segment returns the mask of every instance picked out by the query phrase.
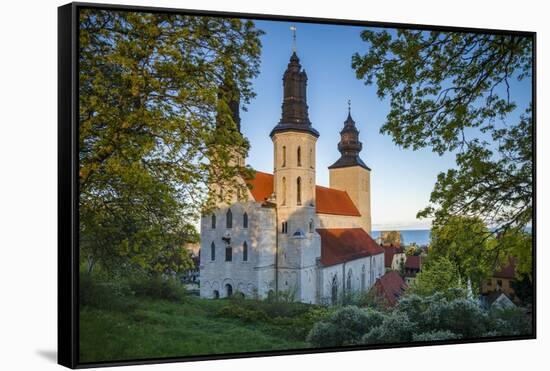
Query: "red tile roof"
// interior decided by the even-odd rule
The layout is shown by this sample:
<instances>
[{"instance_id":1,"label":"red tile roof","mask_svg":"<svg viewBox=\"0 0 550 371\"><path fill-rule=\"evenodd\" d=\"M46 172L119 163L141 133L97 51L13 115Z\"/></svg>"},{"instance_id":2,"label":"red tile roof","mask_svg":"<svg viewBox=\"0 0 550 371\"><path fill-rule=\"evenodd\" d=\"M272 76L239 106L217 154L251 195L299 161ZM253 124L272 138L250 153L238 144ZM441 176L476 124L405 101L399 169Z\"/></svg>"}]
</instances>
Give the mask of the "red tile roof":
<instances>
[{"instance_id":1,"label":"red tile roof","mask_svg":"<svg viewBox=\"0 0 550 371\"><path fill-rule=\"evenodd\" d=\"M271 174L256 171L255 176L253 179L246 180L246 183L250 185L250 190L253 196L256 201L261 202L265 201L273 192L273 175Z\"/></svg>"},{"instance_id":2,"label":"red tile roof","mask_svg":"<svg viewBox=\"0 0 550 371\"><path fill-rule=\"evenodd\" d=\"M316 186L316 213L352 216L361 216L361 215L348 194L344 191L328 188L320 186ZM274 191L273 181L274 175L257 171L254 178L246 181L246 183L250 185L252 195L257 202L264 202Z\"/></svg>"},{"instance_id":3,"label":"red tile roof","mask_svg":"<svg viewBox=\"0 0 550 371\"><path fill-rule=\"evenodd\" d=\"M421 256L407 256L405 264L405 268L408 269L420 270L422 262L421 261Z\"/></svg>"},{"instance_id":4,"label":"red tile roof","mask_svg":"<svg viewBox=\"0 0 550 371\"><path fill-rule=\"evenodd\" d=\"M498 271L493 274L493 277L499 278L514 279L515 279L515 275L516 259L512 258L509 258L509 263Z\"/></svg>"},{"instance_id":5,"label":"red tile roof","mask_svg":"<svg viewBox=\"0 0 550 371\"><path fill-rule=\"evenodd\" d=\"M321 264L325 266L333 265L360 258L383 253L385 251L361 228L337 228L333 229L316 229L321 237Z\"/></svg>"},{"instance_id":6,"label":"red tile roof","mask_svg":"<svg viewBox=\"0 0 550 371\"><path fill-rule=\"evenodd\" d=\"M328 188L316 185L316 213L353 216L361 216L361 215L348 194L344 191Z\"/></svg>"},{"instance_id":7,"label":"red tile roof","mask_svg":"<svg viewBox=\"0 0 550 371\"><path fill-rule=\"evenodd\" d=\"M404 281L400 275L395 271L389 271L377 280L374 285L379 295L382 295L386 300L388 305L391 306L395 305L398 299L407 287L406 283Z\"/></svg>"}]
</instances>

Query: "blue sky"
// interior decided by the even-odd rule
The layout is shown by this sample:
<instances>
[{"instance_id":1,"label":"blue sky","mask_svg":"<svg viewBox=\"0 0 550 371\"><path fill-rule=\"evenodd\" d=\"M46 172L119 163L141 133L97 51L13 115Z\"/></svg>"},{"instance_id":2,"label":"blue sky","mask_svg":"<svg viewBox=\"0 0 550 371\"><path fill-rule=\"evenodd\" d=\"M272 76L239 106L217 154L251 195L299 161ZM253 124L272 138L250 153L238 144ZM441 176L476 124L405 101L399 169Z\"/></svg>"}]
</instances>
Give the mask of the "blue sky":
<instances>
[{"instance_id":1,"label":"blue sky","mask_svg":"<svg viewBox=\"0 0 550 371\"><path fill-rule=\"evenodd\" d=\"M416 213L427 205L437 174L455 166L454 154L439 156L428 149L415 151L402 149L396 146L388 135L381 135L379 131L389 110L389 101L379 99L376 95L376 85L368 86L356 78L351 65L351 56L356 52L365 53L367 44L360 40L360 32L365 27L267 21L256 21L256 26L266 32L262 37L261 72L253 82L253 88L257 95L247 107L247 112L241 111L241 125L243 134L250 140L251 148L247 163L257 170L271 173L273 169L273 158L272 143L268 133L280 121L282 97L282 78L292 51L291 25L297 25L297 54L308 75L308 100L310 121L320 134L317 144L317 184L325 186L329 184L328 167L339 158L337 144L340 138L339 133L347 116L347 100L351 99L352 115L360 132L360 139L363 143L362 158L371 169L371 199L373 230L429 228L431 222L427 220L416 220ZM530 99L530 81L524 81L511 90L519 95L511 97L524 106Z\"/></svg>"}]
</instances>

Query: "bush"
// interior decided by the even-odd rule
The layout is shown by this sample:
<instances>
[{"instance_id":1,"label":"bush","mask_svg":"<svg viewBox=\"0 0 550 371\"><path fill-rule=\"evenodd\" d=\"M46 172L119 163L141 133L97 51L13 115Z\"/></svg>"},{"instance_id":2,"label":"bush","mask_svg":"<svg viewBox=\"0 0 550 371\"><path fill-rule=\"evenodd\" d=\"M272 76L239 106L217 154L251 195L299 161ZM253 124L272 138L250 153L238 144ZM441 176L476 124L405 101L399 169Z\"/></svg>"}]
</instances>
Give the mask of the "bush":
<instances>
[{"instance_id":1,"label":"bush","mask_svg":"<svg viewBox=\"0 0 550 371\"><path fill-rule=\"evenodd\" d=\"M166 278L159 276L139 276L131 279L129 283L130 287L135 293L136 296L140 296L152 298L161 299L172 301L183 301L186 295L186 291L183 285L173 278Z\"/></svg>"},{"instance_id":2,"label":"bush","mask_svg":"<svg viewBox=\"0 0 550 371\"><path fill-rule=\"evenodd\" d=\"M531 317L526 313L525 309L517 307L509 308L503 308L498 307L490 309L489 316L490 327L494 329L493 333L486 334L485 336L506 336L531 335L533 330Z\"/></svg>"},{"instance_id":3,"label":"bush","mask_svg":"<svg viewBox=\"0 0 550 371\"><path fill-rule=\"evenodd\" d=\"M462 337L459 335L454 333L447 330L442 331L436 331L425 333L417 334L413 334L412 340L419 342L438 341L455 339L459 339Z\"/></svg>"},{"instance_id":4,"label":"bush","mask_svg":"<svg viewBox=\"0 0 550 371\"><path fill-rule=\"evenodd\" d=\"M133 296L133 292L126 282L119 280L114 280L105 281L96 277L89 273L81 272L79 278L79 294L80 306L88 306L100 309L110 310L124 312L133 310L137 307L137 303Z\"/></svg>"},{"instance_id":5,"label":"bush","mask_svg":"<svg viewBox=\"0 0 550 371\"><path fill-rule=\"evenodd\" d=\"M360 343L363 335L382 322L384 315L377 311L372 309L361 309L355 306L348 306L337 310L326 319L315 324L307 337L307 341L316 346L323 347L329 347L356 344Z\"/></svg>"},{"instance_id":6,"label":"bush","mask_svg":"<svg viewBox=\"0 0 550 371\"><path fill-rule=\"evenodd\" d=\"M384 317L383 321L377 326L372 329L362 337L361 342L366 344L381 343L392 343L407 342L412 340L413 335L417 329L417 325L409 319L406 313L405 313L395 311Z\"/></svg>"}]
</instances>

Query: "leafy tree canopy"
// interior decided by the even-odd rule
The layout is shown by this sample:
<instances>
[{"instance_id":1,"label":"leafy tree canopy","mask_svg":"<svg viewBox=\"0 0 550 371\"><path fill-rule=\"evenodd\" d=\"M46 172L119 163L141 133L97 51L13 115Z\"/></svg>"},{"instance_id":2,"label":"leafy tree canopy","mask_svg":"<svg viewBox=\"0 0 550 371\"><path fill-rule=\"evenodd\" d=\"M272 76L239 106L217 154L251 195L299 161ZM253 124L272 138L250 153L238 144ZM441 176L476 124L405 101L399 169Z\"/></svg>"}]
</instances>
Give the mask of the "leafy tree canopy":
<instances>
[{"instance_id":1,"label":"leafy tree canopy","mask_svg":"<svg viewBox=\"0 0 550 371\"><path fill-rule=\"evenodd\" d=\"M434 223L442 225L452 216L463 216L479 218L496 234L507 233L511 230L524 230L532 221L533 124L531 106L519 107L512 98L514 82L531 79L532 67L533 39L527 36L408 30L399 30L395 32L366 30L360 35L369 47L366 53L353 55L352 64L357 76L368 85L376 82L378 97L390 99L390 111L380 132L391 135L396 144L413 150L428 148L440 155L450 152L456 154L456 167L439 174L427 207L419 213L417 217L434 217ZM527 265L529 250L516 251L518 257ZM510 116L516 109L524 112L516 123ZM498 240L496 249L506 249Z\"/></svg>"},{"instance_id":2,"label":"leafy tree canopy","mask_svg":"<svg viewBox=\"0 0 550 371\"><path fill-rule=\"evenodd\" d=\"M262 32L254 27L253 22L235 19L187 16L172 14L154 14L119 11L82 10L80 14L79 87L79 148L81 255L94 262L99 261L115 270L134 265L155 272L177 271L189 265L189 258L181 248L184 243L196 240L197 233L191 225L209 200L209 183L217 183L226 187L241 170L237 159L247 154L248 143L237 130L230 108L234 101L248 103L253 96L250 80L258 74L261 45L259 38Z\"/></svg>"},{"instance_id":3,"label":"leafy tree canopy","mask_svg":"<svg viewBox=\"0 0 550 371\"><path fill-rule=\"evenodd\" d=\"M429 258L422 268L422 271L417 274L414 281L409 288L409 292L415 294L422 296L428 296L440 292L446 292L451 288L457 288L465 286L462 282L459 272L455 264L445 257L441 257L437 258Z\"/></svg>"}]
</instances>

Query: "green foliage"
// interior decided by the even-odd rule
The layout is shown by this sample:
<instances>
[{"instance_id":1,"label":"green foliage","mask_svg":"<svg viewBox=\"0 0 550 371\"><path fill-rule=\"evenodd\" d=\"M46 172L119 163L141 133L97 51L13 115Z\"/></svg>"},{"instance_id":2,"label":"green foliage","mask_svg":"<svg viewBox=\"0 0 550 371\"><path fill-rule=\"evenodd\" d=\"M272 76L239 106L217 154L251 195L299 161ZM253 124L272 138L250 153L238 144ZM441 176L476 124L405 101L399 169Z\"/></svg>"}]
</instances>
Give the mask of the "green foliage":
<instances>
[{"instance_id":1,"label":"green foliage","mask_svg":"<svg viewBox=\"0 0 550 371\"><path fill-rule=\"evenodd\" d=\"M397 30L394 35L386 31L364 30L361 35L369 50L363 55L356 53L352 58L352 65L359 79L363 79L368 86L376 81L378 97L390 97L390 111L380 132L391 135L396 144L414 150L430 147L436 154L452 153L456 155L456 167L438 175L428 206L418 213L418 217L434 217L434 226L447 224L451 217L464 216L481 219L484 224L496 227L495 234L505 235L511 231L523 231L532 221L533 124L531 106L519 107L512 101L511 81L530 80L532 71L533 38L524 36L411 30ZM529 272L531 255L530 246L522 240L512 248L504 239L498 239L492 249L502 258L511 251L518 259L521 272ZM524 111L518 122L510 122L510 116L516 109Z\"/></svg>"},{"instance_id":2,"label":"green foliage","mask_svg":"<svg viewBox=\"0 0 550 371\"><path fill-rule=\"evenodd\" d=\"M368 332L362 337L361 342L366 344L389 343L407 342L412 340L412 336L417 330L417 324L411 321L406 313L394 311L385 316L382 322Z\"/></svg>"},{"instance_id":3,"label":"green foliage","mask_svg":"<svg viewBox=\"0 0 550 371\"><path fill-rule=\"evenodd\" d=\"M460 335L455 334L447 330L442 331L434 331L427 333L413 334L412 341L422 342L437 341L446 340L461 339Z\"/></svg>"},{"instance_id":4,"label":"green foliage","mask_svg":"<svg viewBox=\"0 0 550 371\"><path fill-rule=\"evenodd\" d=\"M183 285L175 279L171 277L164 277L156 275L155 276L134 278L129 281L129 285L137 297L138 296L153 298L179 302L185 300L186 295L186 291Z\"/></svg>"},{"instance_id":5,"label":"green foliage","mask_svg":"<svg viewBox=\"0 0 550 371\"><path fill-rule=\"evenodd\" d=\"M462 286L458 270L454 263L444 257L427 259L422 268L422 271L417 274L414 281L409 288L409 292L422 296L429 296L439 292L445 292L450 288L457 288Z\"/></svg>"},{"instance_id":6,"label":"green foliage","mask_svg":"<svg viewBox=\"0 0 550 371\"><path fill-rule=\"evenodd\" d=\"M232 297L228 300L228 304L220 309L216 315L225 318L237 319L248 324L255 324L268 323L276 326L280 331L293 338L303 340L311 330L315 323L328 316L333 310L329 308L301 303L266 301L243 299L236 299Z\"/></svg>"},{"instance_id":7,"label":"green foliage","mask_svg":"<svg viewBox=\"0 0 550 371\"><path fill-rule=\"evenodd\" d=\"M527 335L532 333L531 315L521 308L503 309L499 308L485 309L475 300L467 297L466 289L452 288L426 297L411 293L400 299L397 305L391 310L362 309L352 306L340 308L331 315L316 323L307 338L312 345L320 347L330 347L354 344L400 343L412 341L428 341L454 339L467 339L494 336Z\"/></svg>"},{"instance_id":8,"label":"green foliage","mask_svg":"<svg viewBox=\"0 0 550 371\"><path fill-rule=\"evenodd\" d=\"M507 308L493 307L489 311L489 320L493 329L498 329L498 335L507 336L512 336L528 334L532 333L533 327L531 317L524 308L518 307Z\"/></svg>"},{"instance_id":9,"label":"green foliage","mask_svg":"<svg viewBox=\"0 0 550 371\"><path fill-rule=\"evenodd\" d=\"M315 346L320 347L328 347L357 344L361 343L361 339L363 335L383 321L384 315L376 310L370 309L362 309L355 306L346 306L337 310L326 319L316 323L308 335L307 340Z\"/></svg>"},{"instance_id":10,"label":"green foliage","mask_svg":"<svg viewBox=\"0 0 550 371\"><path fill-rule=\"evenodd\" d=\"M137 304L133 297L133 292L130 287L126 282L117 280L102 280L86 272L81 272L79 278L79 302L81 307L91 307L111 311L125 312L133 310Z\"/></svg>"},{"instance_id":11,"label":"green foliage","mask_svg":"<svg viewBox=\"0 0 550 371\"><path fill-rule=\"evenodd\" d=\"M527 274L524 274L519 276L516 280L511 281L511 287L514 291L515 295L527 306L531 306L533 303L534 288L533 283L530 278Z\"/></svg>"},{"instance_id":12,"label":"green foliage","mask_svg":"<svg viewBox=\"0 0 550 371\"><path fill-rule=\"evenodd\" d=\"M126 312L108 310L85 306L80 310L80 361L84 362L152 358L174 357L234 353L296 349L303 349L310 346L302 340L298 340L278 326L264 322L247 323L233 319L220 317L215 314L229 301L223 300L206 300L190 296L183 302L174 302L137 297L135 308Z\"/></svg>"},{"instance_id":13,"label":"green foliage","mask_svg":"<svg viewBox=\"0 0 550 371\"><path fill-rule=\"evenodd\" d=\"M254 27L253 22L235 19L95 10L80 11L79 54L79 167L81 257L87 261L90 271L97 262L110 272L129 270L135 267L155 273L168 273L189 268L191 261L181 246L197 240L197 233L191 225L201 212L208 209L211 196L208 183L218 183L227 198L232 196L234 176L250 173L238 165L236 159L245 155L248 150L248 143L237 130L230 108L234 101L248 103L253 96L250 80L258 74L261 45L259 38L262 32Z\"/></svg>"}]
</instances>

